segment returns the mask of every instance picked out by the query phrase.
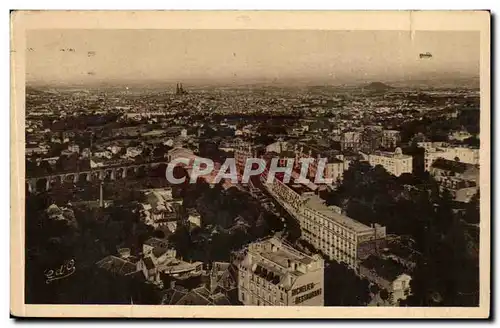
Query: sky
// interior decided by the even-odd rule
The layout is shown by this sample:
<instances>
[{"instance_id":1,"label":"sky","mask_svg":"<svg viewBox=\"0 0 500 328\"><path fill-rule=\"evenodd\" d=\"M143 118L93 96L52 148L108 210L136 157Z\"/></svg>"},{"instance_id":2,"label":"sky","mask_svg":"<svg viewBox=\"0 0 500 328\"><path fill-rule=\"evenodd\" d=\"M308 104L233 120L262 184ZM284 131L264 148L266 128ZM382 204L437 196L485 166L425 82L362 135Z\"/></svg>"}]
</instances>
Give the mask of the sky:
<instances>
[{"instance_id":1,"label":"sky","mask_svg":"<svg viewBox=\"0 0 500 328\"><path fill-rule=\"evenodd\" d=\"M479 77L479 32L455 31L416 31L349 31L231 30L29 30L27 34L26 71L27 84L80 84L89 85L103 83L117 84L166 83L183 82L193 84L243 84L265 82L311 84L348 84L354 81L391 81L421 79L432 77ZM420 59L419 53L431 52L432 58Z\"/></svg>"}]
</instances>

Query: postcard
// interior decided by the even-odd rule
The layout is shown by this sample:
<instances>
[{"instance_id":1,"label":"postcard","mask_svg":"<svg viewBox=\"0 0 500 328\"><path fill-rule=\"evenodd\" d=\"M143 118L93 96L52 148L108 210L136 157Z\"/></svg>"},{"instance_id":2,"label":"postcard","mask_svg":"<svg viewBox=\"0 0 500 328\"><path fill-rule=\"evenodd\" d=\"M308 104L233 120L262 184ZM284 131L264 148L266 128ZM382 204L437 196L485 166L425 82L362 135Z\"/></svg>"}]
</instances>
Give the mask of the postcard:
<instances>
[{"instance_id":1,"label":"postcard","mask_svg":"<svg viewBox=\"0 0 500 328\"><path fill-rule=\"evenodd\" d=\"M11 314L16 317L241 318L486 318L490 317L490 12L484 11L12 11L11 20Z\"/></svg>"}]
</instances>

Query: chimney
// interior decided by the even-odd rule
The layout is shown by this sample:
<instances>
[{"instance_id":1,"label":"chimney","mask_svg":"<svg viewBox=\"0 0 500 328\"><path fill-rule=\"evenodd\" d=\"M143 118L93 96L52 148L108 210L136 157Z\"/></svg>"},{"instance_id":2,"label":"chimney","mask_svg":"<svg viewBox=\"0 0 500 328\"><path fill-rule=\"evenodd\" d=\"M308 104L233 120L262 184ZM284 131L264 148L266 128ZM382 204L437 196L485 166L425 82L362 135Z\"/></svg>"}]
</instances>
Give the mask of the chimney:
<instances>
[{"instance_id":1,"label":"chimney","mask_svg":"<svg viewBox=\"0 0 500 328\"><path fill-rule=\"evenodd\" d=\"M100 190L99 203L99 207L102 208L104 207L103 198L103 184L101 181L100 186Z\"/></svg>"}]
</instances>

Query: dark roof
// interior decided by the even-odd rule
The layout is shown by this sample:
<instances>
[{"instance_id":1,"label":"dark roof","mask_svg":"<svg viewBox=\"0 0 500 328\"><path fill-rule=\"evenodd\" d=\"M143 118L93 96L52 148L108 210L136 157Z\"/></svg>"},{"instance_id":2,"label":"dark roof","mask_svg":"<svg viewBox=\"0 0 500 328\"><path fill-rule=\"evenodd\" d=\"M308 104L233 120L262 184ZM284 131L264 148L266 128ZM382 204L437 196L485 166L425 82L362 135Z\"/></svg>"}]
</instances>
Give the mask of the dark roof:
<instances>
[{"instance_id":1,"label":"dark roof","mask_svg":"<svg viewBox=\"0 0 500 328\"><path fill-rule=\"evenodd\" d=\"M126 260L117 257L112 255L109 255L95 264L100 268L115 274L123 275L127 275L132 273L136 271L136 266L132 263Z\"/></svg>"},{"instance_id":2,"label":"dark roof","mask_svg":"<svg viewBox=\"0 0 500 328\"><path fill-rule=\"evenodd\" d=\"M127 261L131 262L132 263L137 263L139 260L139 258L135 256L129 256L128 258L127 256Z\"/></svg>"},{"instance_id":3,"label":"dark roof","mask_svg":"<svg viewBox=\"0 0 500 328\"><path fill-rule=\"evenodd\" d=\"M194 290L192 290L175 303L177 305L210 305L213 303L209 299L203 296L199 293L197 291L198 289Z\"/></svg>"},{"instance_id":4,"label":"dark roof","mask_svg":"<svg viewBox=\"0 0 500 328\"><path fill-rule=\"evenodd\" d=\"M212 296L212 298L214 305L232 305L228 297L225 295L221 293L219 293L217 294Z\"/></svg>"},{"instance_id":5,"label":"dark roof","mask_svg":"<svg viewBox=\"0 0 500 328\"><path fill-rule=\"evenodd\" d=\"M265 268L259 265L258 264L254 273L264 279L265 279L273 284L278 284L281 279L281 277L273 272L271 271L269 271Z\"/></svg>"},{"instance_id":6,"label":"dark roof","mask_svg":"<svg viewBox=\"0 0 500 328\"><path fill-rule=\"evenodd\" d=\"M144 244L154 247L167 247L168 243L169 242L165 239L162 239L153 237L145 241Z\"/></svg>"},{"instance_id":7,"label":"dark roof","mask_svg":"<svg viewBox=\"0 0 500 328\"><path fill-rule=\"evenodd\" d=\"M226 262L219 262L215 261L217 262L213 262L212 266L213 270L219 271L223 271L228 269L230 265L230 263Z\"/></svg>"},{"instance_id":8,"label":"dark roof","mask_svg":"<svg viewBox=\"0 0 500 328\"><path fill-rule=\"evenodd\" d=\"M231 305L232 303L226 295L222 293L217 293L212 295L208 289L203 286L195 288L190 291L183 287L179 286L175 286L169 289L164 292L162 299L162 304L167 305Z\"/></svg>"},{"instance_id":9,"label":"dark roof","mask_svg":"<svg viewBox=\"0 0 500 328\"><path fill-rule=\"evenodd\" d=\"M192 215L199 215L199 212L194 208L189 208L185 211L189 214Z\"/></svg>"},{"instance_id":10,"label":"dark roof","mask_svg":"<svg viewBox=\"0 0 500 328\"><path fill-rule=\"evenodd\" d=\"M389 253L393 254L407 260L413 258L419 254L418 252L414 250L410 247L403 244L402 243L401 241L397 240L392 240L387 243L387 248L389 249Z\"/></svg>"},{"instance_id":11,"label":"dark roof","mask_svg":"<svg viewBox=\"0 0 500 328\"><path fill-rule=\"evenodd\" d=\"M365 260L360 265L370 270L375 272L378 276L392 282L399 276L404 273L405 269L402 265L393 260L389 259L383 259L377 256L371 255Z\"/></svg>"},{"instance_id":12,"label":"dark roof","mask_svg":"<svg viewBox=\"0 0 500 328\"><path fill-rule=\"evenodd\" d=\"M166 253L167 252L167 248L159 247L154 247L152 251L153 255L158 258L159 257Z\"/></svg>"},{"instance_id":13,"label":"dark roof","mask_svg":"<svg viewBox=\"0 0 500 328\"><path fill-rule=\"evenodd\" d=\"M155 266L150 257L147 257L143 259L143 261L145 265L145 267L149 270L153 269Z\"/></svg>"},{"instance_id":14,"label":"dark roof","mask_svg":"<svg viewBox=\"0 0 500 328\"><path fill-rule=\"evenodd\" d=\"M473 168L474 166L475 165L460 162L456 161L448 160L442 158L438 158L432 163L432 167L438 169L449 171L451 171L455 173L463 173L469 169Z\"/></svg>"},{"instance_id":15,"label":"dark roof","mask_svg":"<svg viewBox=\"0 0 500 328\"><path fill-rule=\"evenodd\" d=\"M195 292L202 296L206 298L209 298L210 296L210 292L207 288L203 287L199 287L199 288L194 289Z\"/></svg>"},{"instance_id":16,"label":"dark roof","mask_svg":"<svg viewBox=\"0 0 500 328\"><path fill-rule=\"evenodd\" d=\"M328 163L343 163L343 161L335 157L335 155L330 155L326 158L328 159Z\"/></svg>"},{"instance_id":17,"label":"dark roof","mask_svg":"<svg viewBox=\"0 0 500 328\"><path fill-rule=\"evenodd\" d=\"M166 305L170 305L177 304L178 301L188 293L188 290L183 287L179 286L174 286L174 287L167 290L165 292L162 298L162 304Z\"/></svg>"},{"instance_id":18,"label":"dark roof","mask_svg":"<svg viewBox=\"0 0 500 328\"><path fill-rule=\"evenodd\" d=\"M139 271L135 271L135 272L128 274L127 273L127 277L131 277L129 278L134 279L141 281L145 280L144 279L144 277L143 272Z\"/></svg>"}]
</instances>

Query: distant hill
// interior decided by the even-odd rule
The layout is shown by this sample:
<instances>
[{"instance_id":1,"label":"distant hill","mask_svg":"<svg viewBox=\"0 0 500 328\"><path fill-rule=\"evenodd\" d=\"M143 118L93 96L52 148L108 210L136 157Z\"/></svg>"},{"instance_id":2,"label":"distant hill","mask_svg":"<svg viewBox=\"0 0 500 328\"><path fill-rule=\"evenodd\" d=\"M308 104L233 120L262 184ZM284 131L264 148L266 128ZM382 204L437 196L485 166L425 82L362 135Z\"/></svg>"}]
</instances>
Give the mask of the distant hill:
<instances>
[{"instance_id":1,"label":"distant hill","mask_svg":"<svg viewBox=\"0 0 500 328\"><path fill-rule=\"evenodd\" d=\"M371 82L371 83L362 87L364 90L380 92L387 91L395 88L393 87L381 82Z\"/></svg>"},{"instance_id":2,"label":"distant hill","mask_svg":"<svg viewBox=\"0 0 500 328\"><path fill-rule=\"evenodd\" d=\"M26 86L25 91L26 94L28 94L42 96L48 94L55 93L49 89L35 88L30 86Z\"/></svg>"},{"instance_id":3,"label":"distant hill","mask_svg":"<svg viewBox=\"0 0 500 328\"><path fill-rule=\"evenodd\" d=\"M392 81L391 84L397 87L401 87L434 88L442 89L445 88L459 88L474 89L478 89L480 85L479 77L440 77L432 77L425 79L419 79L396 81Z\"/></svg>"}]
</instances>

